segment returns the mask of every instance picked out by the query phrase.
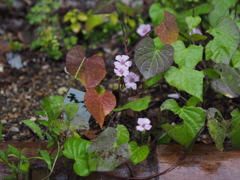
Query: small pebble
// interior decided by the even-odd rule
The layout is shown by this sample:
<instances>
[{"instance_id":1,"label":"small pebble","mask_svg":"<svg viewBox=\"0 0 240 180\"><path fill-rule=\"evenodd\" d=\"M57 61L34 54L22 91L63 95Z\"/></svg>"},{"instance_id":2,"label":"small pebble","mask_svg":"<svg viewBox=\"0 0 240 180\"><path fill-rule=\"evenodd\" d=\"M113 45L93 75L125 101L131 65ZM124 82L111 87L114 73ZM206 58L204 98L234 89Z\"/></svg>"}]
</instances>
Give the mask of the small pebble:
<instances>
[{"instance_id":1,"label":"small pebble","mask_svg":"<svg viewBox=\"0 0 240 180\"><path fill-rule=\"evenodd\" d=\"M11 110L14 112L18 111L17 110L17 108L15 107Z\"/></svg>"},{"instance_id":2,"label":"small pebble","mask_svg":"<svg viewBox=\"0 0 240 180\"><path fill-rule=\"evenodd\" d=\"M29 120L32 121L36 121L37 118L32 116L32 118L31 116Z\"/></svg>"},{"instance_id":3,"label":"small pebble","mask_svg":"<svg viewBox=\"0 0 240 180\"><path fill-rule=\"evenodd\" d=\"M15 135L13 136L12 137L13 140L17 140L19 138Z\"/></svg>"},{"instance_id":4,"label":"small pebble","mask_svg":"<svg viewBox=\"0 0 240 180\"><path fill-rule=\"evenodd\" d=\"M6 119L2 120L1 121L2 124L6 124L8 122L5 120Z\"/></svg>"},{"instance_id":5,"label":"small pebble","mask_svg":"<svg viewBox=\"0 0 240 180\"><path fill-rule=\"evenodd\" d=\"M65 87L60 87L60 89L59 87L57 91L59 95L62 95L67 92L68 89Z\"/></svg>"},{"instance_id":6,"label":"small pebble","mask_svg":"<svg viewBox=\"0 0 240 180\"><path fill-rule=\"evenodd\" d=\"M9 130L13 132L19 132L20 131L18 127L14 126L12 126Z\"/></svg>"}]
</instances>

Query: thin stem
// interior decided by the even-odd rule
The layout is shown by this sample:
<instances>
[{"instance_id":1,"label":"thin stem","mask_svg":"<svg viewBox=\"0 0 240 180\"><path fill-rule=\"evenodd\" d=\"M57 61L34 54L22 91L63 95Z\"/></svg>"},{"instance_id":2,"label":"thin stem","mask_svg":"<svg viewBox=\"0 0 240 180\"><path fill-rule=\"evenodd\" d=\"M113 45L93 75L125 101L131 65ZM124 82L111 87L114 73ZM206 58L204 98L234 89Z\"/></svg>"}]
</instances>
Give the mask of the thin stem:
<instances>
[{"instance_id":1,"label":"thin stem","mask_svg":"<svg viewBox=\"0 0 240 180\"><path fill-rule=\"evenodd\" d=\"M53 170L55 166L56 162L58 158L59 152L60 154L60 148L59 143L57 140L58 147L58 151L53 163L51 170L49 175L48 175L42 179L40 180L43 180L50 177L50 176L53 172Z\"/></svg>"},{"instance_id":2,"label":"thin stem","mask_svg":"<svg viewBox=\"0 0 240 180\"><path fill-rule=\"evenodd\" d=\"M74 79L71 82L67 90L67 92L70 90L71 87L72 87L72 85L75 79L76 78L86 58L86 57L84 57L80 65L79 66L76 73L75 72ZM64 101L65 98L66 98L67 95L67 93L64 94L63 101ZM63 102L62 103L63 103Z\"/></svg>"}]
</instances>

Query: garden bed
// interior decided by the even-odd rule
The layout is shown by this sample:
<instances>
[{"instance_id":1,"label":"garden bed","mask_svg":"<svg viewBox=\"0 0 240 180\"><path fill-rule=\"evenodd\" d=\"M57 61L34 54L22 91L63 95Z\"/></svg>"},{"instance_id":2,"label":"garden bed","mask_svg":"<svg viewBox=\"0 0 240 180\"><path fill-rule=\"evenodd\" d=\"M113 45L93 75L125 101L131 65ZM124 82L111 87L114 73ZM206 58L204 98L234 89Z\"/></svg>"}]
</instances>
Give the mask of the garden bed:
<instances>
[{"instance_id":1,"label":"garden bed","mask_svg":"<svg viewBox=\"0 0 240 180\"><path fill-rule=\"evenodd\" d=\"M132 171L132 176L142 179L153 176L158 173L163 172L174 165L178 161L180 162L174 169L160 176L149 178L152 180L172 180L176 179L181 180L189 180L193 179L198 180L207 179L205 180L214 179L222 180L229 179L238 179L239 175L238 167L240 166L240 149L234 150L227 146L223 152L216 149L216 147L212 145L199 145L195 144L193 148L193 152L188 154L183 161L178 160L182 156L182 145L157 145L155 151L149 155L149 157L141 163L135 166L130 162L126 162ZM124 163L112 172L96 172L87 177L82 177L76 176L74 172L66 168L63 158L58 160L52 175L51 174L50 179L61 180L69 179L70 180L101 180L108 180L127 179L130 175L129 170ZM6 150L8 144L16 147L20 150L27 147L25 154L29 157L33 157L37 155L36 152L38 149L40 144L36 142L28 143L8 142L10 143L0 143L1 150ZM33 166L30 172L31 174L32 180L39 180L41 179L39 174L47 175L47 169L45 164L44 166L39 159ZM4 164L0 163L0 178L9 174L9 170ZM71 167L73 165L73 161L67 159L67 167ZM119 178L116 176L125 177L127 178ZM50 148L43 148L50 151Z\"/></svg>"}]
</instances>

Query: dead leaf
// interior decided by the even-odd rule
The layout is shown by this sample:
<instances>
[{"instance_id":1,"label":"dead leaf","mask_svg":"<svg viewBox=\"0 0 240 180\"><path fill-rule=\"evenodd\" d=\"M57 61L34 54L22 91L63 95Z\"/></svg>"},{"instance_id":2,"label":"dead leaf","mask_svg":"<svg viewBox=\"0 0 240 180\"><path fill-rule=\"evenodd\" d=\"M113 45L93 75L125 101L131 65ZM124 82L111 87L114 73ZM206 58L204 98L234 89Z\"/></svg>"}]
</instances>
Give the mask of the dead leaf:
<instances>
[{"instance_id":1,"label":"dead leaf","mask_svg":"<svg viewBox=\"0 0 240 180\"><path fill-rule=\"evenodd\" d=\"M162 23L160 23L156 28L155 26L156 32L161 41L165 44L171 44L179 39L178 38L179 29L177 25L176 20L173 14L169 13L171 12L164 11L164 19Z\"/></svg>"},{"instance_id":2,"label":"dead leaf","mask_svg":"<svg viewBox=\"0 0 240 180\"><path fill-rule=\"evenodd\" d=\"M102 124L103 126L105 116L108 114L115 108L116 104L116 99L112 92L105 92L100 95L97 93L95 89L91 89L86 92L84 97L85 101L85 104L90 114L92 114L92 115L99 124L102 129Z\"/></svg>"}]
</instances>

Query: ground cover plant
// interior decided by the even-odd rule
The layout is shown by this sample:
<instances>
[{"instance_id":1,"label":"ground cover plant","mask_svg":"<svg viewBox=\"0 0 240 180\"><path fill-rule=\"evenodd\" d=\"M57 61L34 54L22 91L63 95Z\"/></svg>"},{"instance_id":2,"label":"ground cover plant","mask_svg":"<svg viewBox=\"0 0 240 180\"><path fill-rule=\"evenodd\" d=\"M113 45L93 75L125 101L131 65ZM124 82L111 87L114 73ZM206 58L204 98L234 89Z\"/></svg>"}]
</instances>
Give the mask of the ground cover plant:
<instances>
[{"instance_id":1,"label":"ground cover plant","mask_svg":"<svg viewBox=\"0 0 240 180\"><path fill-rule=\"evenodd\" d=\"M223 152L225 142L230 142L233 148L240 148L240 131L239 127L240 119L240 109L232 109L230 121L224 117L224 112L213 106L209 106L212 97L227 98L239 98L240 92L240 51L239 47L240 37L239 5L236 0L226 1L219 1L193 2L183 1L184 5L192 5L191 9L181 10L170 8L174 5L182 9L182 4L174 1L154 2L149 9L149 19L151 23L144 19L138 21L143 23L136 29L139 39L133 47L129 46L129 28L125 26L126 12L120 10L123 5L117 0L99 0L91 14L117 14L121 23L125 53L117 55L112 70L116 76L116 86L112 89L105 89L100 83L107 76L106 64L102 57L98 55L87 57L83 46L79 45L74 46L66 55L66 71L73 76L75 81L80 81L85 88L84 102L86 107L100 127L102 131L95 141L86 140L78 134L79 130L86 130L90 128L88 120L81 116L76 116L79 106L75 103L63 104L65 96L55 96L45 97L41 105L42 110L35 112L40 116L39 123L47 128L43 132L39 125L29 120L21 121L36 131L41 140L48 139L48 146L56 147L56 154L51 154L44 150L39 150L40 156L35 158L44 160L47 164L51 175L57 158L64 156L75 161L73 167L74 171L80 176L87 176L95 171L113 171L117 166L130 160L135 165L143 161L149 154L156 143L169 143L174 140L185 148L183 156L190 152L195 142L202 131L207 130L218 149ZM29 159L21 154L25 151L19 152L14 147L10 146L5 152L0 151L0 160L5 163L12 169L13 173L9 178L19 179L23 173L28 171ZM163 82L167 83L176 93L168 95L172 99L166 98L159 106L161 114L157 119L152 118L150 105L153 100L150 95L145 95L149 90L159 88L158 96L161 96L161 87ZM19 165L10 164L7 159L8 155L20 158ZM71 23L72 31L79 31L79 23L76 19ZM122 123L113 125L118 118ZM167 172L167 170L151 177L157 176ZM136 177L127 177L131 180Z\"/></svg>"}]
</instances>

